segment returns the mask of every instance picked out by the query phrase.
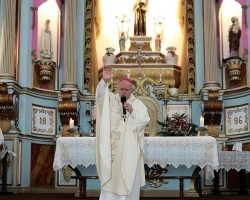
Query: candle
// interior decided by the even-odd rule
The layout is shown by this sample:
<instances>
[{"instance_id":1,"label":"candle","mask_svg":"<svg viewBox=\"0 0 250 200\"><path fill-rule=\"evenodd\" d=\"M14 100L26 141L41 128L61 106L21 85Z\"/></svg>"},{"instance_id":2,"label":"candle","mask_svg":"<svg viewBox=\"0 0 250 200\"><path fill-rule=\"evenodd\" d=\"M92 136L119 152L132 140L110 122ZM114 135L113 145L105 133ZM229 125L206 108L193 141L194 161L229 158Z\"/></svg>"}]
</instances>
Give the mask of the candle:
<instances>
[{"instance_id":1,"label":"candle","mask_svg":"<svg viewBox=\"0 0 250 200\"><path fill-rule=\"evenodd\" d=\"M200 118L200 127L204 127L204 119L202 115Z\"/></svg>"},{"instance_id":2,"label":"candle","mask_svg":"<svg viewBox=\"0 0 250 200\"><path fill-rule=\"evenodd\" d=\"M73 121L71 117L69 123L69 128L74 128L74 119Z\"/></svg>"}]
</instances>

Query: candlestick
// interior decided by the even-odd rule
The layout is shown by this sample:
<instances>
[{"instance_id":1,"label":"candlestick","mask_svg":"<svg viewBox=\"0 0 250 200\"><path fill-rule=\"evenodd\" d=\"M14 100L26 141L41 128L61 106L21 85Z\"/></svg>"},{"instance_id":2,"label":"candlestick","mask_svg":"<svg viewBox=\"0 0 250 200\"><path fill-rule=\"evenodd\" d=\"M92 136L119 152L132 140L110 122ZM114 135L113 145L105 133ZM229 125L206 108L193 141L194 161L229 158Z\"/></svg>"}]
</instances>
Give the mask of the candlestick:
<instances>
[{"instance_id":1,"label":"candlestick","mask_svg":"<svg viewBox=\"0 0 250 200\"><path fill-rule=\"evenodd\" d=\"M200 127L204 127L204 119L202 115L200 118Z\"/></svg>"},{"instance_id":2,"label":"candlestick","mask_svg":"<svg viewBox=\"0 0 250 200\"><path fill-rule=\"evenodd\" d=\"M73 130L74 126L74 121L71 117L69 123L69 128L71 129L72 128Z\"/></svg>"},{"instance_id":3,"label":"candlestick","mask_svg":"<svg viewBox=\"0 0 250 200\"><path fill-rule=\"evenodd\" d=\"M94 101L94 86L92 86L92 98Z\"/></svg>"},{"instance_id":4,"label":"candlestick","mask_svg":"<svg viewBox=\"0 0 250 200\"><path fill-rule=\"evenodd\" d=\"M92 121L95 120L95 103L93 100L91 103L91 119Z\"/></svg>"},{"instance_id":5,"label":"candlestick","mask_svg":"<svg viewBox=\"0 0 250 200\"><path fill-rule=\"evenodd\" d=\"M188 90L189 98L190 100L192 96L192 90L190 85Z\"/></svg>"}]
</instances>

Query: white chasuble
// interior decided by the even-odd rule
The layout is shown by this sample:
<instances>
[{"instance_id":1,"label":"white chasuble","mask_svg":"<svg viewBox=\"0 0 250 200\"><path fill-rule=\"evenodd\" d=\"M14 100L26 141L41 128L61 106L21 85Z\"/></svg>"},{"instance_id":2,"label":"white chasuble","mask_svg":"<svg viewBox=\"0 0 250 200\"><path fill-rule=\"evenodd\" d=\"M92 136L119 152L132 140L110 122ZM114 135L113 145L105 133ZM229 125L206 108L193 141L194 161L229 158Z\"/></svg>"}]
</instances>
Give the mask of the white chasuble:
<instances>
[{"instance_id":1,"label":"white chasuble","mask_svg":"<svg viewBox=\"0 0 250 200\"><path fill-rule=\"evenodd\" d=\"M97 96L97 111L96 156L97 171L101 184L102 193L100 199L101 200L124 199L128 199L136 189L138 194L136 198L130 198L133 199L139 199L139 188L145 184L144 161L144 129L149 120L147 109L145 105L131 94L131 96L127 101L133 106L133 118L128 112L124 122L122 104L120 100L119 94L109 93L107 87L104 96L100 97ZM107 117L111 120L108 122ZM137 189L135 187L137 181Z\"/></svg>"}]
</instances>

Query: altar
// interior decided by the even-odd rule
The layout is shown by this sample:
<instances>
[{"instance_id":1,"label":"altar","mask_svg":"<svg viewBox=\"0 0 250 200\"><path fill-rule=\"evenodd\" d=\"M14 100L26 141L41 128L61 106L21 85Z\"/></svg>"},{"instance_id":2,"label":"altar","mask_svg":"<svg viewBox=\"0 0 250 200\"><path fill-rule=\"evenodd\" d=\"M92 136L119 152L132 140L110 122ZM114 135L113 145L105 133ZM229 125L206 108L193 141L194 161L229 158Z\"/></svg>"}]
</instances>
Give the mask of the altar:
<instances>
[{"instance_id":1,"label":"altar","mask_svg":"<svg viewBox=\"0 0 250 200\"><path fill-rule=\"evenodd\" d=\"M218 169L219 165L217 150L217 144L215 138L208 136L196 136L192 137L145 137L145 163L150 167L158 163L161 167L165 167L167 165L172 165L177 168L178 166L183 165L187 166L188 168L194 165L199 166L201 169L207 167L211 170L209 171ZM87 166L95 164L95 137L62 137L57 139L56 148L53 166L54 170L60 170L63 166L70 165L73 169L79 165Z\"/></svg>"},{"instance_id":2,"label":"altar","mask_svg":"<svg viewBox=\"0 0 250 200\"><path fill-rule=\"evenodd\" d=\"M196 166L202 169L206 167L207 173L212 178L214 170L218 170L219 164L217 150L217 143L214 137L206 136L191 136L189 137L145 137L145 164L151 167L155 164L159 165L163 168L168 165L172 165L176 168L183 165L189 168L192 166ZM91 165L95 165L95 137L62 137L57 139L56 144L56 149L55 153L53 166L54 170L58 170L68 165L74 168L80 165L87 167Z\"/></svg>"}]
</instances>

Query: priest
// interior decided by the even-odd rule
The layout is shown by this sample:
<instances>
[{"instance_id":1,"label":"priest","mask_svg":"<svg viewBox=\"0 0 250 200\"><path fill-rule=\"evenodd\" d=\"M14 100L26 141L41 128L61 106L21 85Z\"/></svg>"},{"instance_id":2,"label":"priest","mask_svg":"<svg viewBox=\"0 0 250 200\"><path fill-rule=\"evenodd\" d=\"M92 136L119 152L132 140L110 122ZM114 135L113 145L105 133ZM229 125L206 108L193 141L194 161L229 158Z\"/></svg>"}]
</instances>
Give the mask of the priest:
<instances>
[{"instance_id":1,"label":"priest","mask_svg":"<svg viewBox=\"0 0 250 200\"><path fill-rule=\"evenodd\" d=\"M101 189L100 200L139 200L140 196L140 187L145 184L144 159L144 130L150 119L148 113L146 106L132 94L132 80L126 77L121 79L118 84L118 93L116 94L109 92L107 82L113 78L112 69L110 66L104 66L102 79L97 86L96 95L97 114L96 119L96 161L97 171L101 185Z\"/></svg>"}]
</instances>

